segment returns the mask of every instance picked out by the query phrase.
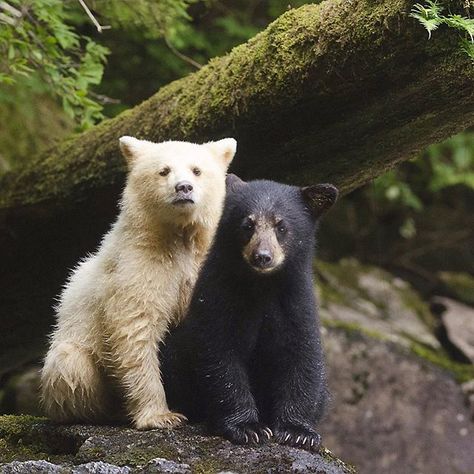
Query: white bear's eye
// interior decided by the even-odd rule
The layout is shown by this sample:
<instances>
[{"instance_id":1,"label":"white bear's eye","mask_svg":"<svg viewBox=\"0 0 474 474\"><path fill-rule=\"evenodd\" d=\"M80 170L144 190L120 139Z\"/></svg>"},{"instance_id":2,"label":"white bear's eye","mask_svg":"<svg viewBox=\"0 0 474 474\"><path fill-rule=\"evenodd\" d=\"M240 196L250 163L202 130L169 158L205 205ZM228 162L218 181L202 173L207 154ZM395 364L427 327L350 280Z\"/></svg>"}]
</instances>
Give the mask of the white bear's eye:
<instances>
[{"instance_id":1,"label":"white bear's eye","mask_svg":"<svg viewBox=\"0 0 474 474\"><path fill-rule=\"evenodd\" d=\"M162 177L167 176L170 172L170 168L168 167L166 167L162 169L159 173Z\"/></svg>"},{"instance_id":2,"label":"white bear's eye","mask_svg":"<svg viewBox=\"0 0 474 474\"><path fill-rule=\"evenodd\" d=\"M201 171L198 167L194 167L192 170L194 174L194 175L198 176L201 175Z\"/></svg>"}]
</instances>

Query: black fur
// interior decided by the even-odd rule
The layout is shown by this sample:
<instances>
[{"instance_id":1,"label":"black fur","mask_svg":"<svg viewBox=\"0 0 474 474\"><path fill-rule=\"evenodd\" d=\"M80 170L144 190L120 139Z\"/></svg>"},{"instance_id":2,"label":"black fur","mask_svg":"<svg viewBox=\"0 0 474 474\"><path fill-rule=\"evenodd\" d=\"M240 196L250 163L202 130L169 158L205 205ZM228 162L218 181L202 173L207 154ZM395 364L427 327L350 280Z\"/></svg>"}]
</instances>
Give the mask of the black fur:
<instances>
[{"instance_id":1,"label":"black fur","mask_svg":"<svg viewBox=\"0 0 474 474\"><path fill-rule=\"evenodd\" d=\"M313 290L312 265L317 219L336 199L337 191L332 185L319 185L308 188L300 188L267 181L243 182L231 176L228 181L228 191L224 211L213 246L198 279L187 316L181 326L173 330L165 342L161 356L165 390L170 408L182 412L192 421L206 421L213 432L237 443L261 443L273 435L278 442L317 450L321 440L315 426L323 413L327 396L323 357L320 340L318 314ZM278 239L286 257L282 266L273 273L260 275L242 258L242 249L250 238L241 224L246 216L260 213L282 216L286 230Z\"/></svg>"}]
</instances>

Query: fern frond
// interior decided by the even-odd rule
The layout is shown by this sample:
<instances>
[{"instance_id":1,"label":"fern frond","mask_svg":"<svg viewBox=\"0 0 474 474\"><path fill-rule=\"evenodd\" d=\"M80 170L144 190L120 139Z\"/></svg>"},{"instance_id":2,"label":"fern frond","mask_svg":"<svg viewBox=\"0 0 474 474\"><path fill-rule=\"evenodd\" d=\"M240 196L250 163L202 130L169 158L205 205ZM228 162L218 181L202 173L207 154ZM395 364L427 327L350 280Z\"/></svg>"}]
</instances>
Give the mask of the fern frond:
<instances>
[{"instance_id":1,"label":"fern frond","mask_svg":"<svg viewBox=\"0 0 474 474\"><path fill-rule=\"evenodd\" d=\"M428 6L426 7L418 3L413 6L410 16L418 20L424 27L428 33L428 39L430 39L432 31L436 30L443 22L443 19L439 16L442 11L442 7L437 4L438 3L431 1L427 1Z\"/></svg>"},{"instance_id":2,"label":"fern frond","mask_svg":"<svg viewBox=\"0 0 474 474\"><path fill-rule=\"evenodd\" d=\"M428 0L427 3L429 7L428 10L430 11L431 15L436 17L440 17L444 9L444 7L440 5L439 5L437 1L434 1Z\"/></svg>"},{"instance_id":3,"label":"fern frond","mask_svg":"<svg viewBox=\"0 0 474 474\"><path fill-rule=\"evenodd\" d=\"M443 7L439 4L437 0L426 0L425 6L417 2L413 7L409 15L421 23L428 33L428 39L430 39L432 31L436 30L442 23L451 28L455 29L469 36L470 40L465 37L461 37L461 48L470 58L474 60L474 19L455 14L442 15Z\"/></svg>"},{"instance_id":4,"label":"fern frond","mask_svg":"<svg viewBox=\"0 0 474 474\"><path fill-rule=\"evenodd\" d=\"M464 38L462 39L461 40L461 48L463 52L465 52L474 62L474 42L470 41L465 38Z\"/></svg>"},{"instance_id":5,"label":"fern frond","mask_svg":"<svg viewBox=\"0 0 474 474\"><path fill-rule=\"evenodd\" d=\"M451 15L443 19L443 22L449 26L456 29L467 33L470 37L471 41L474 41L474 19L463 17L459 15Z\"/></svg>"}]
</instances>

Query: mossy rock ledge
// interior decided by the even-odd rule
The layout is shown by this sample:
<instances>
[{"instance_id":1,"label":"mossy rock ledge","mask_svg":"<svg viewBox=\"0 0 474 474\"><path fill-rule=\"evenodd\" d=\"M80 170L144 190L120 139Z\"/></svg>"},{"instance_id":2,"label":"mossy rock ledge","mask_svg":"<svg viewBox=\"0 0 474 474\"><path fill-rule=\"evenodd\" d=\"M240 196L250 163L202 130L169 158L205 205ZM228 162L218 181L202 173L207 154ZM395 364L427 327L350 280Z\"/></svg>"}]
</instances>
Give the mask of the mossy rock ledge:
<instances>
[{"instance_id":1,"label":"mossy rock ledge","mask_svg":"<svg viewBox=\"0 0 474 474\"><path fill-rule=\"evenodd\" d=\"M143 432L120 426L94 426L82 425L60 426L49 422L43 418L7 415L0 417L0 473L95 473L99 474L140 473L287 473L349 474L356 472L354 468L342 462L324 448L317 454L272 443L259 447L243 447L234 445L224 439L206 436L201 426L188 426L175 430L156 430Z\"/></svg>"}]
</instances>

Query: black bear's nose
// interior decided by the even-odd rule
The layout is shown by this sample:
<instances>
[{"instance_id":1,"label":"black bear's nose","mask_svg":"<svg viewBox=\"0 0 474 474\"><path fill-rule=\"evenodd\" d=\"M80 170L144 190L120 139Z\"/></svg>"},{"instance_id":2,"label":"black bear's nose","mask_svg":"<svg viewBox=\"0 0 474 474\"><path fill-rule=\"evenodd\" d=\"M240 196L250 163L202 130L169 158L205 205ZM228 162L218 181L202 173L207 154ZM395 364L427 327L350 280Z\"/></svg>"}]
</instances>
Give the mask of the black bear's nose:
<instances>
[{"instance_id":1,"label":"black bear's nose","mask_svg":"<svg viewBox=\"0 0 474 474\"><path fill-rule=\"evenodd\" d=\"M272 261L272 256L269 250L259 250L255 252L254 251L253 257L254 263L256 266L263 267L267 267Z\"/></svg>"},{"instance_id":2,"label":"black bear's nose","mask_svg":"<svg viewBox=\"0 0 474 474\"><path fill-rule=\"evenodd\" d=\"M193 185L190 182L186 181L181 181L177 183L175 187L176 192L181 192L186 194L190 193L193 189Z\"/></svg>"}]
</instances>

